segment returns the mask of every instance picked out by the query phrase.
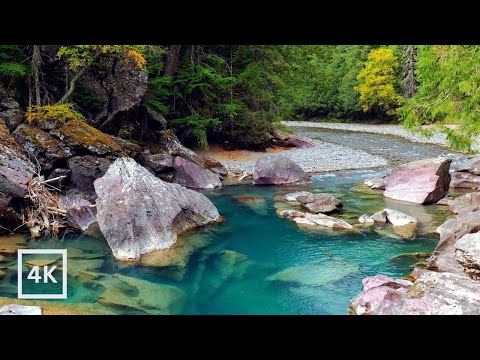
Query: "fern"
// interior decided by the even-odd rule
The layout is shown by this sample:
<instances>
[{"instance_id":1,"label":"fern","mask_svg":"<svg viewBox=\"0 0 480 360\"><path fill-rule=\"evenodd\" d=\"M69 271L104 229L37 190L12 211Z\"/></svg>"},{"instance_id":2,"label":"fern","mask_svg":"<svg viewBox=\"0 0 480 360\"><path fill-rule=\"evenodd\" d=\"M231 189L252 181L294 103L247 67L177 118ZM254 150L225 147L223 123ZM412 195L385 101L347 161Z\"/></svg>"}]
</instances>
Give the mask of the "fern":
<instances>
[{"instance_id":1,"label":"fern","mask_svg":"<svg viewBox=\"0 0 480 360\"><path fill-rule=\"evenodd\" d=\"M173 120L171 123L174 127L181 127L185 126L191 128L192 135L197 139L198 144L201 148L206 150L209 148L207 136L207 132L209 128L217 128L221 123L220 119L214 118L204 118L199 115L194 114L186 117Z\"/></svg>"},{"instance_id":2,"label":"fern","mask_svg":"<svg viewBox=\"0 0 480 360\"><path fill-rule=\"evenodd\" d=\"M0 63L0 75L4 75L16 77L23 77L27 75L28 71L27 67L25 65L18 63Z\"/></svg>"}]
</instances>

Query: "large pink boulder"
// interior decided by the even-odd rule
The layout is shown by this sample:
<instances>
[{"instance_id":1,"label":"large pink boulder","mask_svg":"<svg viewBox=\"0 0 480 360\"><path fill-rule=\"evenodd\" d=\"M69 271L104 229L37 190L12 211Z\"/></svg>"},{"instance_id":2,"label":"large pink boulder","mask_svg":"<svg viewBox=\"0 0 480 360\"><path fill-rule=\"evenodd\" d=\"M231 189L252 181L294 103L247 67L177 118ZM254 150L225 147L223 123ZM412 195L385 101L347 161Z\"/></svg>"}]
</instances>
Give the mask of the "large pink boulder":
<instances>
[{"instance_id":1,"label":"large pink boulder","mask_svg":"<svg viewBox=\"0 0 480 360\"><path fill-rule=\"evenodd\" d=\"M211 171L206 169L199 165L193 162L178 156L175 159L173 164L174 170L173 182L177 183L186 187L196 189L210 189L222 187L222 184L219 176Z\"/></svg>"},{"instance_id":2,"label":"large pink boulder","mask_svg":"<svg viewBox=\"0 0 480 360\"><path fill-rule=\"evenodd\" d=\"M253 178L255 184L268 185L277 185L294 183L307 180L308 176L301 167L292 160L284 156L276 155L268 156L258 159L256 163Z\"/></svg>"},{"instance_id":3,"label":"large pink boulder","mask_svg":"<svg viewBox=\"0 0 480 360\"><path fill-rule=\"evenodd\" d=\"M449 170L451 159L447 158L434 158L421 160L405 164L400 167L387 176L384 196L393 199L421 204L427 204L434 203L441 199L447 195L451 178Z\"/></svg>"}]
</instances>

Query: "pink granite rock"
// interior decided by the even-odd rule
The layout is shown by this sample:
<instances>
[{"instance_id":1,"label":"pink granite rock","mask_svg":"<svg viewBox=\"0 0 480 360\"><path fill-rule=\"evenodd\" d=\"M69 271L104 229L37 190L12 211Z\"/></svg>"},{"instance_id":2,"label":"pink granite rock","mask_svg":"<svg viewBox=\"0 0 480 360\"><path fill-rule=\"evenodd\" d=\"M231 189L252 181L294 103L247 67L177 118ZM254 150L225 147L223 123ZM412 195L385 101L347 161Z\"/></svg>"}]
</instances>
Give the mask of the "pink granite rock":
<instances>
[{"instance_id":1,"label":"pink granite rock","mask_svg":"<svg viewBox=\"0 0 480 360\"><path fill-rule=\"evenodd\" d=\"M449 170L451 159L447 158L437 158L421 160L405 164L400 167L387 176L384 196L393 199L421 204L427 204L434 203L447 195L451 178Z\"/></svg>"}]
</instances>

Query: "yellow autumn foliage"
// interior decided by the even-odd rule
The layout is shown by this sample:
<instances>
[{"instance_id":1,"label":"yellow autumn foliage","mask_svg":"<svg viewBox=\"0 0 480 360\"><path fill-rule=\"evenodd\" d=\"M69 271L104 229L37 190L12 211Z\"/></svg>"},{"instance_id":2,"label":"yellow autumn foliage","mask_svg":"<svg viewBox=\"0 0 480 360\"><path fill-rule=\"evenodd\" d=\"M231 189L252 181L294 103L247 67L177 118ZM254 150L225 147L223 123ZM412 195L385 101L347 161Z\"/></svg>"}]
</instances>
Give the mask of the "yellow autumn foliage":
<instances>
[{"instance_id":1,"label":"yellow autumn foliage","mask_svg":"<svg viewBox=\"0 0 480 360\"><path fill-rule=\"evenodd\" d=\"M385 48L371 50L364 67L357 76L358 84L354 89L360 93L360 101L365 113L376 107L386 111L387 114L392 115L396 114L401 102L401 97L396 91L394 86L395 76L397 70L399 66L398 60L391 49Z\"/></svg>"},{"instance_id":2,"label":"yellow autumn foliage","mask_svg":"<svg viewBox=\"0 0 480 360\"><path fill-rule=\"evenodd\" d=\"M129 50L127 53L127 54L130 58L134 60L135 64L142 70L145 70L146 68L147 63L145 57L144 59L143 55L138 52L134 50Z\"/></svg>"}]
</instances>

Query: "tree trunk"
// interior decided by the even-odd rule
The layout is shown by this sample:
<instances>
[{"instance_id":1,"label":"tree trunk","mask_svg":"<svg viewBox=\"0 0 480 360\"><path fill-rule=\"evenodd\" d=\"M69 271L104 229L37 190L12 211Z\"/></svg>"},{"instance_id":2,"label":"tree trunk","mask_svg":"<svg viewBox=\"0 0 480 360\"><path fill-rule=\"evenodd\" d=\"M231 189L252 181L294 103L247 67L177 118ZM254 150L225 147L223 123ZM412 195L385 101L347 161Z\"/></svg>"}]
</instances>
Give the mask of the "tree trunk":
<instances>
[{"instance_id":1,"label":"tree trunk","mask_svg":"<svg viewBox=\"0 0 480 360\"><path fill-rule=\"evenodd\" d=\"M40 45L33 45L32 68L33 75L34 79L35 104L37 106L41 106L40 82L40 69L42 61L40 51Z\"/></svg>"},{"instance_id":2,"label":"tree trunk","mask_svg":"<svg viewBox=\"0 0 480 360\"><path fill-rule=\"evenodd\" d=\"M70 83L69 88L65 94L63 96L55 105L60 105L66 102L71 95L75 89L77 81L81 78L95 61L100 57L101 53L100 49L94 57L90 63L86 65L71 79Z\"/></svg>"},{"instance_id":3,"label":"tree trunk","mask_svg":"<svg viewBox=\"0 0 480 360\"><path fill-rule=\"evenodd\" d=\"M170 47L166 65L165 70L164 76L170 77L174 77L176 73L180 59L182 45L171 45Z\"/></svg>"},{"instance_id":4,"label":"tree trunk","mask_svg":"<svg viewBox=\"0 0 480 360\"><path fill-rule=\"evenodd\" d=\"M407 45L404 49L404 56L402 74L402 89L403 95L406 99L411 98L415 95L417 91L418 81L416 80L415 73L416 53L417 51L416 46L411 45Z\"/></svg>"}]
</instances>

